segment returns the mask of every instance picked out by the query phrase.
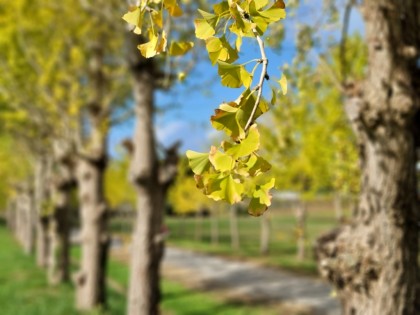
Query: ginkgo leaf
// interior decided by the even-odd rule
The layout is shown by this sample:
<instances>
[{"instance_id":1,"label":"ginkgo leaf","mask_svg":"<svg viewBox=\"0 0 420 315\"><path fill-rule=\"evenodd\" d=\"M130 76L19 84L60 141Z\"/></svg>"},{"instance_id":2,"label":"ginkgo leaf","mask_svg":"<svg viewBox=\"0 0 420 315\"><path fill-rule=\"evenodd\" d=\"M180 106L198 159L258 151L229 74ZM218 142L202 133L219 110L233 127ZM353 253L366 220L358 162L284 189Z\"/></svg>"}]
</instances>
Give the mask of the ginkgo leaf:
<instances>
[{"instance_id":1,"label":"ginkgo leaf","mask_svg":"<svg viewBox=\"0 0 420 315\"><path fill-rule=\"evenodd\" d=\"M221 15L229 11L229 5L227 1L223 1L214 5L213 4L213 9L215 13L216 14L220 16Z\"/></svg>"},{"instance_id":2,"label":"ginkgo leaf","mask_svg":"<svg viewBox=\"0 0 420 315\"><path fill-rule=\"evenodd\" d=\"M279 83L282 90L283 95L286 95L287 93L288 88L287 83L287 79L285 75L283 73L279 81L277 82Z\"/></svg>"},{"instance_id":3,"label":"ginkgo leaf","mask_svg":"<svg viewBox=\"0 0 420 315\"><path fill-rule=\"evenodd\" d=\"M198 9L198 11L202 16L205 21L214 29L216 28L219 19L218 15L213 14L202 10L200 9Z\"/></svg>"},{"instance_id":4,"label":"ginkgo leaf","mask_svg":"<svg viewBox=\"0 0 420 315\"><path fill-rule=\"evenodd\" d=\"M241 66L239 65L230 64L225 62L219 61L218 64L218 73L221 77L222 81L221 79L222 84L228 87L235 88L240 88L243 84L241 80Z\"/></svg>"},{"instance_id":5,"label":"ginkgo leaf","mask_svg":"<svg viewBox=\"0 0 420 315\"><path fill-rule=\"evenodd\" d=\"M229 171L231 171L234 165L234 161L232 157L230 155L220 152L216 147L212 146L210 151L209 158L209 159L216 171L224 172Z\"/></svg>"},{"instance_id":6,"label":"ginkgo leaf","mask_svg":"<svg viewBox=\"0 0 420 315\"><path fill-rule=\"evenodd\" d=\"M210 26L205 19L197 19L194 21L195 27L195 33L197 38L205 40L215 34L215 29Z\"/></svg>"},{"instance_id":7,"label":"ginkgo leaf","mask_svg":"<svg viewBox=\"0 0 420 315\"><path fill-rule=\"evenodd\" d=\"M271 199L272 197L269 192L275 185L275 180L273 177L269 182L263 185L257 185L254 190L252 196L248 209L248 213L253 216L258 216L262 215L271 204Z\"/></svg>"},{"instance_id":8,"label":"ginkgo leaf","mask_svg":"<svg viewBox=\"0 0 420 315\"><path fill-rule=\"evenodd\" d=\"M245 127L253 110L255 106L257 99L255 93L252 93L248 88L242 95L239 105L240 109L239 109L237 118L240 125ZM258 105L253 117L253 122L264 113L269 110L269 106L263 97L261 98Z\"/></svg>"},{"instance_id":9,"label":"ginkgo leaf","mask_svg":"<svg viewBox=\"0 0 420 315\"><path fill-rule=\"evenodd\" d=\"M272 96L270 101L271 105L275 105L277 101L277 94L276 90L272 88L271 90L272 92Z\"/></svg>"},{"instance_id":10,"label":"ginkgo leaf","mask_svg":"<svg viewBox=\"0 0 420 315\"><path fill-rule=\"evenodd\" d=\"M211 123L215 129L219 130L223 130L226 134L234 139L243 138L245 135L244 129L240 124L238 120L238 109L239 111L238 105L234 101L229 103L224 103L219 106L219 109L215 109L215 115L211 116Z\"/></svg>"},{"instance_id":11,"label":"ginkgo leaf","mask_svg":"<svg viewBox=\"0 0 420 315\"><path fill-rule=\"evenodd\" d=\"M252 1L255 3L255 6L257 10L259 10L263 8L268 4L268 0L256 0Z\"/></svg>"},{"instance_id":12,"label":"ginkgo leaf","mask_svg":"<svg viewBox=\"0 0 420 315\"><path fill-rule=\"evenodd\" d=\"M285 5L283 0L276 0L274 4L268 9L263 11L259 11L260 15L264 17L270 22L275 22L285 18L286 16Z\"/></svg>"},{"instance_id":13,"label":"ginkgo leaf","mask_svg":"<svg viewBox=\"0 0 420 315\"><path fill-rule=\"evenodd\" d=\"M152 11L151 12L151 16L153 23L159 27L159 28L163 28L163 16L162 11L154 10Z\"/></svg>"},{"instance_id":14,"label":"ginkgo leaf","mask_svg":"<svg viewBox=\"0 0 420 315\"><path fill-rule=\"evenodd\" d=\"M258 131L257 126L256 124L255 124L251 126L247 135L240 143L232 145L231 147L227 148L225 146L226 152L225 150L226 154L230 155L235 159L239 158L240 157L247 156L254 152L258 150L260 145L260 135Z\"/></svg>"},{"instance_id":15,"label":"ginkgo leaf","mask_svg":"<svg viewBox=\"0 0 420 315\"><path fill-rule=\"evenodd\" d=\"M223 35L221 38L211 37L206 40L206 48L208 52L210 59L213 65L218 61L223 61L231 63L238 59L238 54L236 50L231 47L229 43Z\"/></svg>"},{"instance_id":16,"label":"ginkgo leaf","mask_svg":"<svg viewBox=\"0 0 420 315\"><path fill-rule=\"evenodd\" d=\"M218 73L221 77L221 81L223 85L233 88L238 88L242 86L249 87L252 81L252 77L246 70L244 66L240 65L230 64L226 62L222 61L218 61Z\"/></svg>"},{"instance_id":17,"label":"ginkgo leaf","mask_svg":"<svg viewBox=\"0 0 420 315\"><path fill-rule=\"evenodd\" d=\"M252 25L250 22L246 21L245 21L242 27L238 27L237 23L233 23L229 28L230 31L240 37L253 37L254 35L253 31L252 30Z\"/></svg>"},{"instance_id":18,"label":"ginkgo leaf","mask_svg":"<svg viewBox=\"0 0 420 315\"><path fill-rule=\"evenodd\" d=\"M242 14L239 11L237 6L235 5L231 5L229 8L231 15L231 16L233 19L237 29L243 32L245 32L246 24L247 23L243 18Z\"/></svg>"},{"instance_id":19,"label":"ginkgo leaf","mask_svg":"<svg viewBox=\"0 0 420 315\"><path fill-rule=\"evenodd\" d=\"M206 172L210 169L211 165L209 158L209 154L207 153L202 153L189 150L185 153L189 161L189 165L192 170L195 174L200 175Z\"/></svg>"},{"instance_id":20,"label":"ginkgo leaf","mask_svg":"<svg viewBox=\"0 0 420 315\"><path fill-rule=\"evenodd\" d=\"M216 201L221 200L225 200L231 204L237 203L242 200L242 195L244 191L244 187L239 180L233 178L231 174L219 177L213 180L209 180L209 183L207 187L208 196Z\"/></svg>"},{"instance_id":21,"label":"ginkgo leaf","mask_svg":"<svg viewBox=\"0 0 420 315\"><path fill-rule=\"evenodd\" d=\"M183 12L181 8L178 4L176 0L163 0L164 7L166 8L171 16L176 17L182 16Z\"/></svg>"},{"instance_id":22,"label":"ginkgo leaf","mask_svg":"<svg viewBox=\"0 0 420 315\"><path fill-rule=\"evenodd\" d=\"M129 9L129 11L121 18L123 19L128 23L131 25L135 26L133 32L137 34L141 34L142 30L141 31L142 26L142 22L144 13L139 7L133 7Z\"/></svg>"},{"instance_id":23,"label":"ginkgo leaf","mask_svg":"<svg viewBox=\"0 0 420 315\"><path fill-rule=\"evenodd\" d=\"M255 154L251 154L250 158L249 159L245 164L247 171L250 176L257 176L270 170L272 165L263 158Z\"/></svg>"},{"instance_id":24,"label":"ginkgo leaf","mask_svg":"<svg viewBox=\"0 0 420 315\"><path fill-rule=\"evenodd\" d=\"M155 56L157 53L158 37L152 33L151 33L149 37L149 41L143 44L138 45L138 48L143 56L146 58L150 58Z\"/></svg>"},{"instance_id":25,"label":"ginkgo leaf","mask_svg":"<svg viewBox=\"0 0 420 315\"><path fill-rule=\"evenodd\" d=\"M251 86L252 80L252 75L242 66L240 69L240 76L242 83L244 87L249 88Z\"/></svg>"},{"instance_id":26,"label":"ginkgo leaf","mask_svg":"<svg viewBox=\"0 0 420 315\"><path fill-rule=\"evenodd\" d=\"M192 42L184 42L172 41L169 50L169 54L173 56L180 56L186 54L193 46L194 48L194 43Z\"/></svg>"}]
</instances>

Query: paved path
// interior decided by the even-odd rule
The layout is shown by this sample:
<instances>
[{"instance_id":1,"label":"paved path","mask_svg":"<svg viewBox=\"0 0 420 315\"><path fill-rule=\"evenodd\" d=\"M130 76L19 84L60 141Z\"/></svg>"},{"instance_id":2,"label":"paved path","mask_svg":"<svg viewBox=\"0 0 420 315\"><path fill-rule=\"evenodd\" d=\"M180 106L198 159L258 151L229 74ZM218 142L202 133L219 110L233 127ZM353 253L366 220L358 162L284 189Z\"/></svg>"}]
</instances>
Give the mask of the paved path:
<instances>
[{"instance_id":1,"label":"paved path","mask_svg":"<svg viewBox=\"0 0 420 315\"><path fill-rule=\"evenodd\" d=\"M199 289L221 291L229 297L256 301L266 303L278 303L295 304L313 310L318 315L340 315L338 301L330 296L331 289L328 285L317 279L300 276L284 271L263 267L250 263L234 261L181 249L167 248L164 260L163 271L165 275L174 278Z\"/></svg>"}]
</instances>

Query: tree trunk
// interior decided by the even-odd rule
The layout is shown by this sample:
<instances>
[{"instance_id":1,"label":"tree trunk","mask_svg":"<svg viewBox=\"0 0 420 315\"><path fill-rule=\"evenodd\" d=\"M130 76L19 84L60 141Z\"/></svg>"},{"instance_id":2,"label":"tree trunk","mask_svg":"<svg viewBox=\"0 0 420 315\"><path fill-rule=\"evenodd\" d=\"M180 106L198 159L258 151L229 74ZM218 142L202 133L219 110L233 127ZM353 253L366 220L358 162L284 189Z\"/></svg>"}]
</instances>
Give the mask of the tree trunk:
<instances>
[{"instance_id":1,"label":"tree trunk","mask_svg":"<svg viewBox=\"0 0 420 315\"><path fill-rule=\"evenodd\" d=\"M261 217L261 228L260 249L260 253L263 255L267 255L269 252L269 247L271 230L271 226L270 217L267 211Z\"/></svg>"},{"instance_id":2,"label":"tree trunk","mask_svg":"<svg viewBox=\"0 0 420 315\"><path fill-rule=\"evenodd\" d=\"M306 236L306 206L304 202L300 201L296 206L296 217L297 245L297 260L302 262L305 258Z\"/></svg>"},{"instance_id":3,"label":"tree trunk","mask_svg":"<svg viewBox=\"0 0 420 315\"><path fill-rule=\"evenodd\" d=\"M35 182L34 187L35 191L34 195L35 199L36 219L36 261L38 266L41 267L46 268L48 263L48 253L49 249L48 240L49 242L48 233L48 216L44 212L44 208L47 201L47 186L49 170L50 166L48 160L45 156L40 156L38 159L35 172Z\"/></svg>"},{"instance_id":4,"label":"tree trunk","mask_svg":"<svg viewBox=\"0 0 420 315\"><path fill-rule=\"evenodd\" d=\"M217 207L213 207L213 210L211 214L211 241L212 245L217 246L219 243L219 218L218 220L219 214L219 208Z\"/></svg>"},{"instance_id":5,"label":"tree trunk","mask_svg":"<svg viewBox=\"0 0 420 315\"><path fill-rule=\"evenodd\" d=\"M15 198L12 198L8 200L7 207L7 226L14 236L16 236L17 217L16 200Z\"/></svg>"},{"instance_id":6,"label":"tree trunk","mask_svg":"<svg viewBox=\"0 0 420 315\"><path fill-rule=\"evenodd\" d=\"M17 201L18 221L18 238L22 245L25 254L29 255L33 253L34 245L34 238L35 234L34 227L35 218L33 199L31 190L27 184L21 187Z\"/></svg>"},{"instance_id":7,"label":"tree trunk","mask_svg":"<svg viewBox=\"0 0 420 315\"><path fill-rule=\"evenodd\" d=\"M194 238L195 242L202 242L203 236L203 214L202 209L198 209L195 214L195 229Z\"/></svg>"},{"instance_id":8,"label":"tree trunk","mask_svg":"<svg viewBox=\"0 0 420 315\"><path fill-rule=\"evenodd\" d=\"M352 224L344 226L320 238L317 245L317 252L321 274L334 284L343 304L345 315L409 315L420 314L418 288L419 279L418 258L418 200L416 192L415 158L415 117L419 110L419 70L416 64L420 50L419 28L420 24L420 2L416 0L365 0L362 7L365 23L369 57L369 70L366 82L359 84L347 85L346 110L359 142L362 173L362 189L358 208L354 215Z\"/></svg>"},{"instance_id":9,"label":"tree trunk","mask_svg":"<svg viewBox=\"0 0 420 315\"><path fill-rule=\"evenodd\" d=\"M70 281L70 207L71 189L64 183L60 183L53 193L54 202L54 207L53 212L50 216L49 221L49 243L50 247L48 263L48 277L49 283L53 285Z\"/></svg>"},{"instance_id":10,"label":"tree trunk","mask_svg":"<svg viewBox=\"0 0 420 315\"><path fill-rule=\"evenodd\" d=\"M130 178L136 189L137 195L137 217L133 237L128 297L128 315L153 315L159 313L160 290L159 283L159 274L160 262L163 251L163 243L156 240L162 226L162 211L159 207L158 201L161 196L161 191L158 180L158 162L155 150L155 142L153 128L154 86L154 66L153 61L143 59L137 49L138 40L135 35L129 34L129 53L128 57L132 75L136 115L136 128L133 140L132 153L132 160L130 170Z\"/></svg>"},{"instance_id":11,"label":"tree trunk","mask_svg":"<svg viewBox=\"0 0 420 315\"><path fill-rule=\"evenodd\" d=\"M238 225L238 218L237 214L238 210L238 205L234 205L230 207L230 226L231 244L231 248L237 252L240 248L240 241Z\"/></svg>"},{"instance_id":12,"label":"tree trunk","mask_svg":"<svg viewBox=\"0 0 420 315\"><path fill-rule=\"evenodd\" d=\"M92 45L92 55L90 65L90 77L93 96L88 108L89 112L89 124L90 130L84 152L80 152L77 164L77 180L79 191L79 196L81 224L81 251L80 270L75 277L76 283L76 307L81 310L88 310L100 306L104 306L106 302L106 271L109 242L109 236L107 232L107 206L104 193L104 175L107 164L107 139L109 123L108 106L105 102L106 80L103 70L103 48L101 43L97 42Z\"/></svg>"},{"instance_id":13,"label":"tree trunk","mask_svg":"<svg viewBox=\"0 0 420 315\"><path fill-rule=\"evenodd\" d=\"M152 315L159 314L159 304L161 296L159 283L160 277L160 264L163 254L165 237L167 232L163 224L164 207L167 190L175 179L178 159L176 152L178 144L167 150L165 160L159 165L155 147L155 141L153 129L154 95L156 74L153 61L144 59L138 51L139 37L134 34L128 34L128 61L132 73L132 77L136 117L136 127L133 142L126 146L131 151L132 157L130 168L130 179L135 187L137 194L137 217L133 237L128 296L128 315Z\"/></svg>"},{"instance_id":14,"label":"tree trunk","mask_svg":"<svg viewBox=\"0 0 420 315\"><path fill-rule=\"evenodd\" d=\"M334 207L336 219L337 223L339 224L343 223L344 219L343 210L342 198L341 194L337 192L334 196Z\"/></svg>"}]
</instances>

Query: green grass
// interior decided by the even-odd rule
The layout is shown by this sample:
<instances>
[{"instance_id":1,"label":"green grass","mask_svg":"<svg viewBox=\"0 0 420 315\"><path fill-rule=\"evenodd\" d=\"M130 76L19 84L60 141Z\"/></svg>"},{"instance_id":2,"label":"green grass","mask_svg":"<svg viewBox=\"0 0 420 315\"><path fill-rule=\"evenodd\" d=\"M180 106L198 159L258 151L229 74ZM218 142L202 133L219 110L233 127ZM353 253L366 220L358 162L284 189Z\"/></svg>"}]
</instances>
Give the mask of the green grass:
<instances>
[{"instance_id":1,"label":"green grass","mask_svg":"<svg viewBox=\"0 0 420 315\"><path fill-rule=\"evenodd\" d=\"M44 315L48 314L55 315L67 315L78 314L73 308L73 295L71 286L61 286L58 288L51 288L47 286L46 279L44 271L35 267L33 259L29 258L23 254L19 246L11 237L5 229L1 226L0 231L0 300L1 314L10 315Z\"/></svg>"},{"instance_id":2,"label":"green grass","mask_svg":"<svg viewBox=\"0 0 420 315\"><path fill-rule=\"evenodd\" d=\"M71 285L61 285L53 288L47 285L45 271L35 266L34 259L23 254L21 248L4 227L0 225L0 314L9 315L92 315L96 314L119 315L125 314L126 301L125 295L110 288L108 292L109 304L107 311L100 311L84 313L76 311L73 306L74 300L74 293ZM188 289L177 283L165 280L162 285L163 297L162 307L164 314L179 315L203 315L208 314L239 315L278 314L266 307L255 307L223 301L220 297L215 294L202 293ZM108 269L109 277L123 288L127 288L128 267L122 263L111 261ZM73 251L74 258L78 256L77 249Z\"/></svg>"}]
</instances>

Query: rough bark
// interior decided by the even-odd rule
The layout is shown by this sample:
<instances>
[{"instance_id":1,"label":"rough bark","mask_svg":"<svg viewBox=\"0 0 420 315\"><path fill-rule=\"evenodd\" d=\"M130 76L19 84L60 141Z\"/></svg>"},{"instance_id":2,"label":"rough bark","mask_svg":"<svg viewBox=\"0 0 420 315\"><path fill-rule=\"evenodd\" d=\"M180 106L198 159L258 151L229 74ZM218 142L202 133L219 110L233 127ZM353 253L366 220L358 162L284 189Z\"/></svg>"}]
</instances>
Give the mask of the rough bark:
<instances>
[{"instance_id":1,"label":"rough bark","mask_svg":"<svg viewBox=\"0 0 420 315\"><path fill-rule=\"evenodd\" d=\"M365 23L369 57L368 62L369 72L364 83L347 85L346 110L359 141L362 176L362 187L358 208L355 212L352 223L344 226L320 238L317 245L317 252L321 274L333 283L342 301L345 315L409 315L420 314L420 309L416 301L419 280L418 255L418 198L416 192L415 157L415 118L419 111L419 69L416 63L419 57L420 47L419 29L420 25L420 2L416 0L365 0L361 8Z\"/></svg>"},{"instance_id":2,"label":"rough bark","mask_svg":"<svg viewBox=\"0 0 420 315\"><path fill-rule=\"evenodd\" d=\"M103 48L101 43L93 43L92 48L90 66L90 80L92 92L92 98L88 107L89 131L85 147L79 154L77 165L77 182L79 190L80 215L81 219L81 250L80 271L75 275L76 289L76 307L81 310L88 310L100 306L104 306L106 302L106 289L105 285L107 260L109 243L109 236L107 232L107 206L104 193L104 175L107 163L106 149L109 120L108 114L109 110L104 100L107 86L107 82L103 70Z\"/></svg>"},{"instance_id":3,"label":"rough bark","mask_svg":"<svg viewBox=\"0 0 420 315\"><path fill-rule=\"evenodd\" d=\"M128 315L134 315L159 314L158 307L160 299L159 276L159 263L163 248L163 243L154 241L162 225L162 213L158 208L157 199L161 197L158 180L158 162L155 150L155 141L153 131L154 81L154 68L152 60L143 60L136 48L138 40L129 34L129 64L131 68L136 116L136 127L133 139L132 163L130 169L130 178L136 188L137 196L137 219L133 234L132 253L128 297Z\"/></svg>"},{"instance_id":4,"label":"rough bark","mask_svg":"<svg viewBox=\"0 0 420 315\"><path fill-rule=\"evenodd\" d=\"M269 248L271 229L271 222L270 217L268 212L265 212L261 217L261 227L260 248L260 253L263 255L267 255L269 252Z\"/></svg>"},{"instance_id":5,"label":"rough bark","mask_svg":"<svg viewBox=\"0 0 420 315\"><path fill-rule=\"evenodd\" d=\"M155 142L153 128L154 95L155 85L155 71L153 61L143 59L136 48L139 43L138 36L130 34L128 40L128 62L131 69L135 104L136 120L136 126L132 146L132 159L130 169L130 179L136 189L137 195L137 216L135 228L133 232L133 239L128 296L128 315L153 315L159 313L160 289L159 285L160 273L160 264L164 248L164 241L166 233L163 222L164 203L167 189L175 177L177 157L175 153L177 145L167 151L164 163L159 166L157 155L155 149Z\"/></svg>"}]
</instances>

